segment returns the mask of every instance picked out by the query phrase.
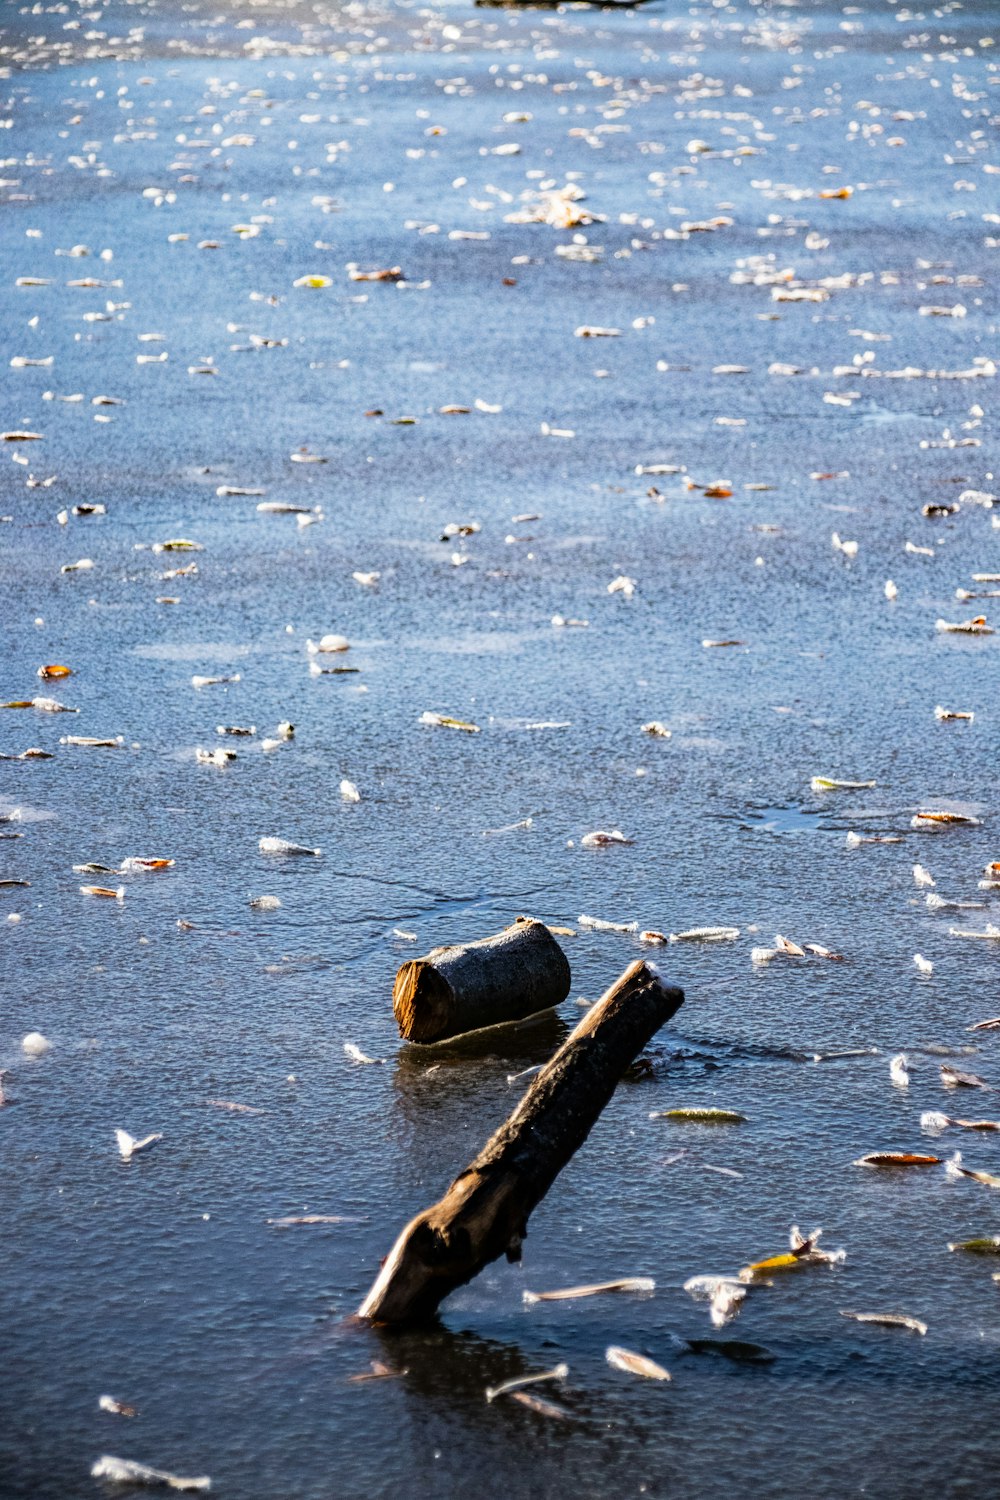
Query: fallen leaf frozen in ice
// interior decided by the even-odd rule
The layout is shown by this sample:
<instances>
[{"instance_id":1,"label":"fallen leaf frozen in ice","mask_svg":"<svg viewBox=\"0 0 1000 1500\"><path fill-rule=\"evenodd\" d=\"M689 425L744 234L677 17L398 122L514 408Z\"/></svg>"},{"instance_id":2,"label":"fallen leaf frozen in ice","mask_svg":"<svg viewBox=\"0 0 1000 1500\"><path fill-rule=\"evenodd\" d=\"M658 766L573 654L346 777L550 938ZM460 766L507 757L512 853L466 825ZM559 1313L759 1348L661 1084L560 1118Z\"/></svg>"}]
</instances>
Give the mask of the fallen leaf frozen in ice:
<instances>
[{"instance_id":1,"label":"fallen leaf frozen in ice","mask_svg":"<svg viewBox=\"0 0 1000 1500\"><path fill-rule=\"evenodd\" d=\"M571 1414L564 1408L554 1403L544 1400L525 1390L518 1390L511 1393L511 1400L518 1402L539 1415L552 1419L569 1420Z\"/></svg>"},{"instance_id":2,"label":"fallen leaf frozen in ice","mask_svg":"<svg viewBox=\"0 0 1000 1500\"><path fill-rule=\"evenodd\" d=\"M256 511L261 514L284 515L292 515L299 516L316 514L316 508L284 502L266 501L257 505Z\"/></svg>"},{"instance_id":3,"label":"fallen leaf frozen in ice","mask_svg":"<svg viewBox=\"0 0 1000 1500\"><path fill-rule=\"evenodd\" d=\"M638 922L622 923L617 923L581 914L578 919L579 925L592 930L601 931L627 933L633 933L638 931Z\"/></svg>"},{"instance_id":4,"label":"fallen leaf frozen in ice","mask_svg":"<svg viewBox=\"0 0 1000 1500\"><path fill-rule=\"evenodd\" d=\"M942 1064L940 1070L941 1083L947 1088L967 1087L987 1089L992 1089L992 1085L977 1075L960 1070L949 1064Z\"/></svg>"},{"instance_id":5,"label":"fallen leaf frozen in ice","mask_svg":"<svg viewBox=\"0 0 1000 1500\"><path fill-rule=\"evenodd\" d=\"M965 1177L991 1188L1000 1188L1000 1176L984 1171L966 1168L962 1164L962 1156L961 1152L956 1152L946 1163L946 1172L949 1178L955 1180L961 1177Z\"/></svg>"},{"instance_id":6,"label":"fallen leaf frozen in ice","mask_svg":"<svg viewBox=\"0 0 1000 1500\"><path fill-rule=\"evenodd\" d=\"M454 729L472 733L480 733L480 727L470 722L463 721L432 711L425 711L420 717L418 722L429 725Z\"/></svg>"},{"instance_id":7,"label":"fallen leaf frozen in ice","mask_svg":"<svg viewBox=\"0 0 1000 1500\"><path fill-rule=\"evenodd\" d=\"M908 1060L905 1054L899 1054L890 1059L890 1078L893 1085L899 1088L908 1088L910 1081L910 1076L908 1072Z\"/></svg>"},{"instance_id":8,"label":"fallen leaf frozen in ice","mask_svg":"<svg viewBox=\"0 0 1000 1500\"><path fill-rule=\"evenodd\" d=\"M322 666L314 657L309 664L309 675L314 677L323 676L334 676L359 675L360 669L356 667L340 666Z\"/></svg>"},{"instance_id":9,"label":"fallen leaf frozen in ice","mask_svg":"<svg viewBox=\"0 0 1000 1500\"><path fill-rule=\"evenodd\" d=\"M706 926L669 934L669 942L673 943L684 942L722 942L736 940L740 935L740 928L728 926Z\"/></svg>"},{"instance_id":10,"label":"fallen leaf frozen in ice","mask_svg":"<svg viewBox=\"0 0 1000 1500\"><path fill-rule=\"evenodd\" d=\"M651 1359L618 1346L609 1346L606 1351L606 1361L612 1368L645 1378L661 1381L670 1381L672 1377L666 1369Z\"/></svg>"},{"instance_id":11,"label":"fallen leaf frozen in ice","mask_svg":"<svg viewBox=\"0 0 1000 1500\"><path fill-rule=\"evenodd\" d=\"M872 1152L854 1161L853 1165L875 1168L892 1168L918 1166L920 1167L940 1164L940 1158L929 1155L899 1152Z\"/></svg>"},{"instance_id":12,"label":"fallen leaf frozen in ice","mask_svg":"<svg viewBox=\"0 0 1000 1500\"><path fill-rule=\"evenodd\" d=\"M917 1333L922 1336L928 1332L928 1325L920 1320L908 1315L893 1313L864 1313L845 1310L841 1310L840 1316L862 1323L868 1323L892 1327L899 1327Z\"/></svg>"},{"instance_id":13,"label":"fallen leaf frozen in ice","mask_svg":"<svg viewBox=\"0 0 1000 1500\"><path fill-rule=\"evenodd\" d=\"M979 826L980 820L974 816L948 811L936 811L924 810L915 814L911 820L911 827L916 828L931 826Z\"/></svg>"},{"instance_id":14,"label":"fallen leaf frozen in ice","mask_svg":"<svg viewBox=\"0 0 1000 1500\"><path fill-rule=\"evenodd\" d=\"M977 1238L962 1242L952 1242L948 1244L949 1251L985 1255L1000 1255L1000 1234L987 1237Z\"/></svg>"},{"instance_id":15,"label":"fallen leaf frozen in ice","mask_svg":"<svg viewBox=\"0 0 1000 1500\"><path fill-rule=\"evenodd\" d=\"M384 1059L371 1057L364 1053L356 1044L348 1042L344 1044L344 1052L354 1063L360 1065L367 1064L371 1065L384 1063Z\"/></svg>"},{"instance_id":16,"label":"fallen leaf frozen in ice","mask_svg":"<svg viewBox=\"0 0 1000 1500\"><path fill-rule=\"evenodd\" d=\"M347 651L350 647L350 641L344 636L330 633L325 635L317 642L307 639L306 648L310 654L329 653L339 653Z\"/></svg>"},{"instance_id":17,"label":"fallen leaf frozen in ice","mask_svg":"<svg viewBox=\"0 0 1000 1500\"><path fill-rule=\"evenodd\" d=\"M626 575L618 575L607 586L607 593L621 593L626 597L632 597L636 591L637 585L636 580Z\"/></svg>"},{"instance_id":18,"label":"fallen leaf frozen in ice","mask_svg":"<svg viewBox=\"0 0 1000 1500\"><path fill-rule=\"evenodd\" d=\"M984 931L963 930L949 927L949 935L955 937L966 939L990 941L1000 940L1000 927L988 922Z\"/></svg>"},{"instance_id":19,"label":"fallen leaf frozen in ice","mask_svg":"<svg viewBox=\"0 0 1000 1500\"><path fill-rule=\"evenodd\" d=\"M95 1462L90 1471L92 1477L107 1480L114 1483L134 1485L162 1486L181 1491L209 1492L211 1488L210 1477L185 1477L151 1467L136 1461L105 1455Z\"/></svg>"},{"instance_id":20,"label":"fallen leaf frozen in ice","mask_svg":"<svg viewBox=\"0 0 1000 1500\"><path fill-rule=\"evenodd\" d=\"M627 837L619 830L597 830L583 836L580 841L581 848L596 848L617 844L628 845L633 844L634 840Z\"/></svg>"},{"instance_id":21,"label":"fallen leaf frozen in ice","mask_svg":"<svg viewBox=\"0 0 1000 1500\"><path fill-rule=\"evenodd\" d=\"M629 1292L650 1293L655 1290L655 1282L652 1278L642 1277L632 1277L601 1283L584 1285L538 1293L526 1290L522 1292L522 1300L527 1304L550 1301L574 1300L611 1292Z\"/></svg>"},{"instance_id":22,"label":"fallen leaf frozen in ice","mask_svg":"<svg viewBox=\"0 0 1000 1500\"><path fill-rule=\"evenodd\" d=\"M985 1119L969 1119L947 1116L939 1112L925 1112L921 1117L921 1128L928 1133L938 1133L949 1127L992 1133L1000 1132L1000 1121Z\"/></svg>"},{"instance_id":23,"label":"fallen leaf frozen in ice","mask_svg":"<svg viewBox=\"0 0 1000 1500\"><path fill-rule=\"evenodd\" d=\"M690 1123L716 1125L746 1123L746 1117L738 1112L722 1108L706 1107L691 1107L689 1108L675 1108L650 1112L649 1119L665 1119L680 1123Z\"/></svg>"},{"instance_id":24,"label":"fallen leaf frozen in ice","mask_svg":"<svg viewBox=\"0 0 1000 1500\"><path fill-rule=\"evenodd\" d=\"M269 1226L282 1228L298 1226L345 1224L361 1224L367 1222L366 1218L350 1216L314 1214L293 1215L272 1219L265 1221Z\"/></svg>"},{"instance_id":25,"label":"fallen leaf frozen in ice","mask_svg":"<svg viewBox=\"0 0 1000 1500\"><path fill-rule=\"evenodd\" d=\"M486 1401L490 1403L498 1397L528 1385L555 1380L563 1380L568 1376L569 1366L565 1363L560 1363L552 1369L532 1375L527 1375L510 1379L495 1387L487 1387L485 1393Z\"/></svg>"},{"instance_id":26,"label":"fallen leaf frozen in ice","mask_svg":"<svg viewBox=\"0 0 1000 1500\"><path fill-rule=\"evenodd\" d=\"M403 276L402 268L398 266L368 270L362 270L354 263L348 263L347 270L349 279L354 282L376 282L399 281Z\"/></svg>"},{"instance_id":27,"label":"fallen leaf frozen in ice","mask_svg":"<svg viewBox=\"0 0 1000 1500\"><path fill-rule=\"evenodd\" d=\"M846 556L850 558L856 557L860 546L856 540L843 540L837 532L831 533L831 542L835 550L841 551Z\"/></svg>"},{"instance_id":28,"label":"fallen leaf frozen in ice","mask_svg":"<svg viewBox=\"0 0 1000 1500\"><path fill-rule=\"evenodd\" d=\"M986 903L978 902L965 902L947 899L932 891L927 894L925 898L926 905L932 910L983 910Z\"/></svg>"},{"instance_id":29,"label":"fallen leaf frozen in ice","mask_svg":"<svg viewBox=\"0 0 1000 1500\"><path fill-rule=\"evenodd\" d=\"M274 836L265 836L260 838L258 847L261 853L283 855L299 855L320 856L321 849L305 846Z\"/></svg>"},{"instance_id":30,"label":"fallen leaf frozen in ice","mask_svg":"<svg viewBox=\"0 0 1000 1500\"><path fill-rule=\"evenodd\" d=\"M136 1139L123 1129L117 1129L115 1133L118 1149L123 1160L129 1161L132 1156L149 1148L163 1138L161 1133L152 1134L142 1139Z\"/></svg>"},{"instance_id":31,"label":"fallen leaf frozen in ice","mask_svg":"<svg viewBox=\"0 0 1000 1500\"><path fill-rule=\"evenodd\" d=\"M829 1266L841 1264L847 1258L844 1249L829 1252L820 1248L818 1243L822 1235L822 1229L815 1229L806 1236L794 1224L789 1233L789 1250L750 1264L739 1271L739 1280L749 1284L768 1278L773 1273L797 1269L803 1266L825 1265Z\"/></svg>"},{"instance_id":32,"label":"fallen leaf frozen in ice","mask_svg":"<svg viewBox=\"0 0 1000 1500\"><path fill-rule=\"evenodd\" d=\"M219 768L225 768L237 758L236 752L222 747L217 747L211 750L199 747L195 752L196 761L200 764L209 765Z\"/></svg>"},{"instance_id":33,"label":"fallen leaf frozen in ice","mask_svg":"<svg viewBox=\"0 0 1000 1500\"><path fill-rule=\"evenodd\" d=\"M994 628L988 625L985 616L978 616L963 622L949 622L943 619L938 619L935 624L935 629L941 633L958 633L978 635L991 635L995 633Z\"/></svg>"},{"instance_id":34,"label":"fallen leaf frozen in ice","mask_svg":"<svg viewBox=\"0 0 1000 1500\"><path fill-rule=\"evenodd\" d=\"M101 1395L97 1403L100 1410L130 1418L136 1417L137 1413L136 1408L109 1395Z\"/></svg>"}]
</instances>

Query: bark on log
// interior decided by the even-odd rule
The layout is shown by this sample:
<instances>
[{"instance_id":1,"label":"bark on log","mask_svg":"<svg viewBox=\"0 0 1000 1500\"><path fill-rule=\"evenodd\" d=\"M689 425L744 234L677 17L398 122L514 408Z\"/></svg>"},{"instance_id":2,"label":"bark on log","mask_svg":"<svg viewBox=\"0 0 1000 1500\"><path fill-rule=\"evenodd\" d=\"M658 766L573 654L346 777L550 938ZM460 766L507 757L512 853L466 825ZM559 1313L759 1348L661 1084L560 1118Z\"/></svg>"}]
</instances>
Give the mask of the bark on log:
<instances>
[{"instance_id":1,"label":"bark on log","mask_svg":"<svg viewBox=\"0 0 1000 1500\"><path fill-rule=\"evenodd\" d=\"M393 1008L401 1037L414 1042L429 1043L505 1022L519 1020L558 1005L568 996L571 980L569 963L556 940L544 923L521 917L499 934L468 944L440 947L421 958L405 962L397 973L393 991Z\"/></svg>"},{"instance_id":2,"label":"bark on log","mask_svg":"<svg viewBox=\"0 0 1000 1500\"><path fill-rule=\"evenodd\" d=\"M357 1315L387 1325L431 1318L442 1299L502 1254L518 1261L529 1216L565 1164L581 1146L612 1095L626 1067L683 1002L683 990L663 984L655 968L641 960L632 964L590 1011L533 1082L515 1110L437 1204L415 1217L400 1235Z\"/></svg>"}]
</instances>

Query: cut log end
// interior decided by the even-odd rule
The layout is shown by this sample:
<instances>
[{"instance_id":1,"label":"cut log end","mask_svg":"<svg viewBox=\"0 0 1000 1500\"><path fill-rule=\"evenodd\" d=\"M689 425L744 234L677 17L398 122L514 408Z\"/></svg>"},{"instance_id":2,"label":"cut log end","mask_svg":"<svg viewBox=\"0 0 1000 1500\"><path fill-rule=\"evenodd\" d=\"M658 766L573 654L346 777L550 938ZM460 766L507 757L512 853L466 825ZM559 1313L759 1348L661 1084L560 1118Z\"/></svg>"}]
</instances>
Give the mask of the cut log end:
<instances>
[{"instance_id":1,"label":"cut log end","mask_svg":"<svg viewBox=\"0 0 1000 1500\"><path fill-rule=\"evenodd\" d=\"M571 981L568 961L548 927L530 918L519 918L501 932L475 942L436 948L422 957L405 962L398 971L393 991L393 1010L402 1038L425 1045L469 1032L524 1019L560 1004L568 995Z\"/></svg>"},{"instance_id":2,"label":"cut log end","mask_svg":"<svg viewBox=\"0 0 1000 1500\"><path fill-rule=\"evenodd\" d=\"M393 1009L400 1035L409 1040L419 1043L428 1043L447 1033L455 999L451 986L425 958L405 962L398 972L393 991Z\"/></svg>"}]
</instances>

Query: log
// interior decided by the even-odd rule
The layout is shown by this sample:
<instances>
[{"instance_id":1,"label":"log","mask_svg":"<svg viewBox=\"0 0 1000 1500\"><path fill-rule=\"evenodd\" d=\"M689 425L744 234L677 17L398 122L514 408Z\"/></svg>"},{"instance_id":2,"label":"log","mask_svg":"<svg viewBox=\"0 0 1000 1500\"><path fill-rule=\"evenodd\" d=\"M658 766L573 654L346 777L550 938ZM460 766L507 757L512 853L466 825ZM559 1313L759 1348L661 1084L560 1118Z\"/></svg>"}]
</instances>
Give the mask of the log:
<instances>
[{"instance_id":1,"label":"log","mask_svg":"<svg viewBox=\"0 0 1000 1500\"><path fill-rule=\"evenodd\" d=\"M393 991L393 1009L401 1037L424 1044L526 1017L559 1005L569 993L571 979L569 964L559 944L544 923L522 917L498 934L467 944L435 948L426 956L404 963L397 973Z\"/></svg>"},{"instance_id":2,"label":"log","mask_svg":"<svg viewBox=\"0 0 1000 1500\"><path fill-rule=\"evenodd\" d=\"M357 1314L380 1324L396 1324L431 1319L442 1300L503 1254L511 1261L519 1260L530 1214L584 1140L610 1099L626 1067L684 1001L683 990L663 984L655 967L641 960L633 963L592 1008L532 1083L518 1106L438 1203L416 1216L403 1230Z\"/></svg>"}]
</instances>

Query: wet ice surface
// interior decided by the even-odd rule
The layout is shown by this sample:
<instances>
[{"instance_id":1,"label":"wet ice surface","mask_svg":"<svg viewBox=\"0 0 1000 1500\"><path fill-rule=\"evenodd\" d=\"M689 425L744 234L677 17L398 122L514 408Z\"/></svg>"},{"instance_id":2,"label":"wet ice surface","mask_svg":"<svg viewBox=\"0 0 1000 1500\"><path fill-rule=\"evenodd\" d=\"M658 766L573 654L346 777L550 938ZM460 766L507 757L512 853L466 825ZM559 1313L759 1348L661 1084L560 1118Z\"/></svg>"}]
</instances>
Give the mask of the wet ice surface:
<instances>
[{"instance_id":1,"label":"wet ice surface","mask_svg":"<svg viewBox=\"0 0 1000 1500\"><path fill-rule=\"evenodd\" d=\"M138 6L6 17L1 309L6 357L54 361L5 371L2 427L44 434L1 451L3 700L52 695L80 715L0 709L0 752L45 748L55 759L0 766L0 835L1 878L33 882L3 891L1 1036L4 1236L0 1491L6 1497L90 1496L89 1465L104 1451L212 1479L226 1496L457 1495L500 1472L513 1494L851 1495L966 1494L996 1472L998 1299L988 1262L947 1253L947 1242L1000 1231L992 1193L973 1181L852 1169L867 1150L928 1150L996 1171L992 1138L921 1135L919 1113L1000 1114L988 1093L967 1104L940 1088L938 1047L998 1081L997 1041L966 1027L996 1012L996 946L948 936L998 920L995 896L976 887L994 844L997 639L934 633L992 606L953 597L1000 563L990 509L925 518L921 507L991 490L993 379L866 376L863 370L983 371L997 350L993 8L896 13L877 5L738 5L632 13L406 10L323 17ZM565 940L574 986L558 1020L426 1053L398 1046L388 996L402 958L498 929L520 912L574 927L580 912L666 931L732 923L739 943L658 950L688 1000L533 1217L522 1269L496 1265L446 1303L439 1328L398 1337L345 1327L405 1218L437 1197L518 1097L506 1076L547 1058L580 1013L641 950L634 936L584 930ZM849 1254L754 1295L724 1337L755 1341L777 1356L760 1369L682 1351L712 1329L681 1283L783 1250L793 1220ZM523 194L576 175L601 223L568 230L504 222ZM554 1422L483 1389L566 1359L568 1422ZM124 903L82 897L73 864L171 856L173 869L128 877ZM523 1307L521 1290L652 1275L657 1293ZM608 1343L645 1352L674 1372L666 1388L608 1370ZM311 676L305 641L344 633L354 674ZM652 1109L734 1108L748 1123L723 1130L648 1119ZM750 964L777 931L846 955ZM840 1319L843 1307L924 1318L926 1339ZM986 902L978 914L929 910L910 870L920 860L944 897ZM973 814L980 825L913 832L918 807ZM785 268L825 301L777 302L770 285ZM348 280L346 264L401 269L409 287ZM117 1158L117 1128L165 1139L129 1163ZM262 835L321 848L318 860L259 854ZM322 508L316 525L256 510L261 501ZM312 1212L361 1222L279 1228L266 1220ZM478 736L419 724L425 710L477 723ZM878 782L873 790L811 792L812 776ZM579 848L596 828L622 828L630 847ZM604 251L597 264L557 256L577 235ZM125 737L117 750L61 745L64 734ZM132 1422L97 1410L104 1390L140 1409ZM910 1090L890 1087L888 1059L909 1054ZM226 769L195 763L197 747L237 751ZM56 523L56 512L96 501L108 514ZM354 1385L375 1358L407 1375ZM934 705L976 712L973 723L937 723ZM19 1049L31 1029L54 1043L38 1060ZM40 684L38 666L66 662L75 676ZM197 540L199 553L152 552L171 537ZM579 326L621 329L617 339L573 338ZM254 738L218 737L216 725L257 726ZM847 847L848 831L904 840ZM355 1066L345 1041L388 1065ZM263 751L284 719L297 737ZM194 674L240 679L196 690Z\"/></svg>"}]
</instances>

